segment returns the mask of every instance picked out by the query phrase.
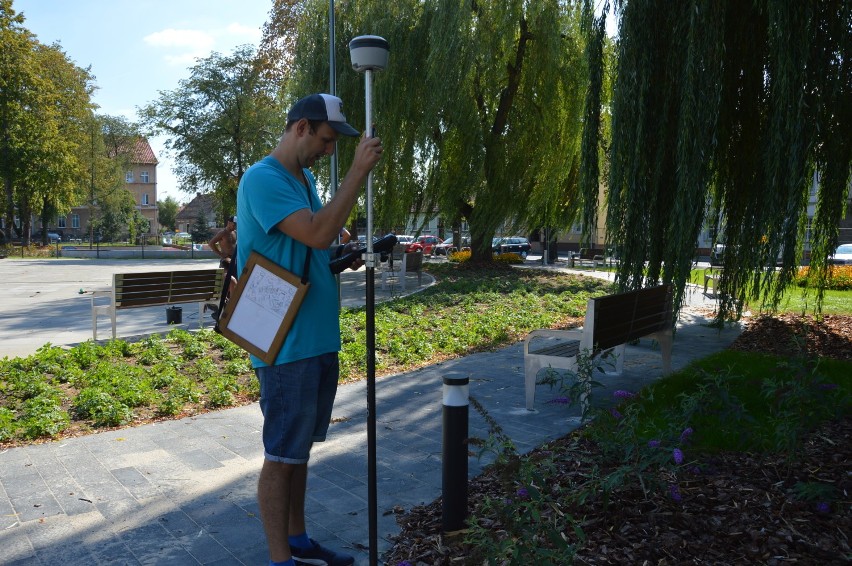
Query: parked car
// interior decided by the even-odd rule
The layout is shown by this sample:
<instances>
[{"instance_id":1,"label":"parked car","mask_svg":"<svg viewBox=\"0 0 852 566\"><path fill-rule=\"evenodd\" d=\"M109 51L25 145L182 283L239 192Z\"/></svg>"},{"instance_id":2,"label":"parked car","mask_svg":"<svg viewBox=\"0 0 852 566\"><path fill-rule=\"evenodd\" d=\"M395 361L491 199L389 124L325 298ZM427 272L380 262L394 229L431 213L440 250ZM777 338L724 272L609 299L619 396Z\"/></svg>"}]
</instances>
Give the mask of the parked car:
<instances>
[{"instance_id":1,"label":"parked car","mask_svg":"<svg viewBox=\"0 0 852 566\"><path fill-rule=\"evenodd\" d=\"M531 244L527 238L515 236L516 237L495 237L492 241L492 252L495 254L510 253L514 253L525 259L531 249Z\"/></svg>"},{"instance_id":2,"label":"parked car","mask_svg":"<svg viewBox=\"0 0 852 566\"><path fill-rule=\"evenodd\" d=\"M442 240L436 236L432 235L421 235L413 242L406 245L405 250L406 253L423 250L424 255L434 255L434 248L438 245L442 243Z\"/></svg>"},{"instance_id":3,"label":"parked car","mask_svg":"<svg viewBox=\"0 0 852 566\"><path fill-rule=\"evenodd\" d=\"M852 265L852 244L841 244L832 255L830 259L830 263L837 265Z\"/></svg>"},{"instance_id":4,"label":"parked car","mask_svg":"<svg viewBox=\"0 0 852 566\"><path fill-rule=\"evenodd\" d=\"M442 243L435 246L434 251L434 255L448 255L448 251L455 248L453 237L451 236L443 241ZM461 236L461 249L469 248L470 244L470 238L466 236Z\"/></svg>"},{"instance_id":5,"label":"parked car","mask_svg":"<svg viewBox=\"0 0 852 566\"><path fill-rule=\"evenodd\" d=\"M57 233L50 232L47 234L48 240L52 243L63 241L62 240L61 236Z\"/></svg>"}]
</instances>

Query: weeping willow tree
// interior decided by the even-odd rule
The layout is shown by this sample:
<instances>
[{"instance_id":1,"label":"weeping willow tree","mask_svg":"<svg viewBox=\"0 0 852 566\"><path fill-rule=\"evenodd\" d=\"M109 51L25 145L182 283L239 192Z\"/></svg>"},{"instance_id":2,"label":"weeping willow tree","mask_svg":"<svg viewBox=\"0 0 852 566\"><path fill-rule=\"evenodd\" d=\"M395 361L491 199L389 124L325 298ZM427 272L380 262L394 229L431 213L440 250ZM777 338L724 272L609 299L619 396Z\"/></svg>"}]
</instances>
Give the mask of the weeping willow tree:
<instances>
[{"instance_id":1,"label":"weeping willow tree","mask_svg":"<svg viewBox=\"0 0 852 566\"><path fill-rule=\"evenodd\" d=\"M701 227L710 221L723 231L726 245L725 267L719 286L722 298L720 318L737 312L751 299L775 308L800 263L807 231L809 192L816 186L817 204L810 229L810 271L821 289L828 274L827 257L836 245L852 176L852 3L842 0L791 2L784 0L691 0L677 3L660 0L627 0L615 3L620 22L612 108L612 131L607 208L607 239L623 252L616 280L624 290L662 282L674 282L680 305ZM583 184L587 223L597 195L596 183ZM602 141L594 129L584 139L584 154L593 154ZM588 26L590 42L601 42L601 19ZM586 112L601 112L592 99ZM600 58L588 57L593 65L602 65ZM780 269L766 269L779 261ZM584 167L597 165L584 160Z\"/></svg>"},{"instance_id":2,"label":"weeping willow tree","mask_svg":"<svg viewBox=\"0 0 852 566\"><path fill-rule=\"evenodd\" d=\"M577 215L580 138L586 75L579 10L560 0L529 2L518 0L401 0L396 2L336 1L338 80L338 95L345 101L347 116L353 124L363 124L363 77L349 69L348 41L361 34L379 35L390 41L391 51L388 68L374 76L375 121L385 148L385 157L376 169L375 212L378 226L403 225L415 210L429 215L438 210L451 226L463 220L469 222L474 259L490 260L491 237L502 227L536 226L567 227ZM294 71L289 85L293 98L328 87L327 37L328 1L306 1L297 33ZM341 164L349 163L355 143L340 143Z\"/></svg>"}]
</instances>

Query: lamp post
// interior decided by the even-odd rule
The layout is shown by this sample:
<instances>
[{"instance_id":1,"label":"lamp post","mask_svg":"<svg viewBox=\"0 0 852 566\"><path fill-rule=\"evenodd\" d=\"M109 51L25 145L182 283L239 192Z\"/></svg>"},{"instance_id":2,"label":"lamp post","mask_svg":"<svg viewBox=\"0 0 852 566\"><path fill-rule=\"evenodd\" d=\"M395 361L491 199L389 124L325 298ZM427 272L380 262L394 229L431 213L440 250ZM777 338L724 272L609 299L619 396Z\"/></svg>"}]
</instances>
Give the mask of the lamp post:
<instances>
[{"instance_id":1,"label":"lamp post","mask_svg":"<svg viewBox=\"0 0 852 566\"><path fill-rule=\"evenodd\" d=\"M366 322L367 350L368 458L369 546L370 565L374 566L378 563L377 544L377 477L376 454L376 395L375 372L375 269L377 261L373 249L373 207L372 172L369 172L366 183L367 231L366 238ZM351 61L353 69L364 74L365 80L365 118L366 128L369 136L374 137L372 109L372 72L378 70L383 70L387 65L389 50L389 42L378 36L365 35L352 39L349 44Z\"/></svg>"}]
</instances>

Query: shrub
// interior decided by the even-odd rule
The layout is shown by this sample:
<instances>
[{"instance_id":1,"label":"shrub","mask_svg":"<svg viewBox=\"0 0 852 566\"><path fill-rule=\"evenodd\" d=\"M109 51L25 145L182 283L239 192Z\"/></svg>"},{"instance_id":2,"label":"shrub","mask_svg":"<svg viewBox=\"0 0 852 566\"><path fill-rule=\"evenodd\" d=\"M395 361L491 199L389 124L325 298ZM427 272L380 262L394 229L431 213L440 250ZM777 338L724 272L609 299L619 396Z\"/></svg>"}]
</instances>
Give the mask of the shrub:
<instances>
[{"instance_id":1,"label":"shrub","mask_svg":"<svg viewBox=\"0 0 852 566\"><path fill-rule=\"evenodd\" d=\"M515 253L502 253L494 256L494 260L496 263L511 264L521 264L524 262L523 258L519 255Z\"/></svg>"},{"instance_id":2,"label":"shrub","mask_svg":"<svg viewBox=\"0 0 852 566\"><path fill-rule=\"evenodd\" d=\"M56 435L67 427L70 421L67 413L63 411L59 402L54 396L46 395L40 395L25 402L23 406L19 420L23 432L23 436L27 438L33 438Z\"/></svg>"},{"instance_id":3,"label":"shrub","mask_svg":"<svg viewBox=\"0 0 852 566\"><path fill-rule=\"evenodd\" d=\"M448 260L451 262L461 263L469 261L471 257L471 250L464 250L462 251L458 251L448 254Z\"/></svg>"},{"instance_id":4,"label":"shrub","mask_svg":"<svg viewBox=\"0 0 852 566\"><path fill-rule=\"evenodd\" d=\"M187 403L196 403L200 398L200 394L197 385L191 380L185 376L179 375L173 381L159 403L157 409L159 414L166 415L176 415L183 411L184 407Z\"/></svg>"},{"instance_id":5,"label":"shrub","mask_svg":"<svg viewBox=\"0 0 852 566\"><path fill-rule=\"evenodd\" d=\"M5 407L0 407L0 442L8 440L15 436L16 430L15 415L11 410Z\"/></svg>"},{"instance_id":6,"label":"shrub","mask_svg":"<svg viewBox=\"0 0 852 566\"><path fill-rule=\"evenodd\" d=\"M87 341L77 345L71 349L70 354L71 358L78 367L85 370L92 367L98 362L100 355L98 346L92 341Z\"/></svg>"},{"instance_id":7,"label":"shrub","mask_svg":"<svg viewBox=\"0 0 852 566\"><path fill-rule=\"evenodd\" d=\"M130 408L101 388L91 387L81 391L74 401L72 409L77 418L92 420L95 427L116 426L129 422L132 418L132 412Z\"/></svg>"},{"instance_id":8,"label":"shrub","mask_svg":"<svg viewBox=\"0 0 852 566\"><path fill-rule=\"evenodd\" d=\"M826 289L843 291L848 290L852 290L852 265L831 265L829 272L829 277L826 283ZM810 287L813 283L808 266L799 269L797 274L794 279L795 284L800 287Z\"/></svg>"}]
</instances>

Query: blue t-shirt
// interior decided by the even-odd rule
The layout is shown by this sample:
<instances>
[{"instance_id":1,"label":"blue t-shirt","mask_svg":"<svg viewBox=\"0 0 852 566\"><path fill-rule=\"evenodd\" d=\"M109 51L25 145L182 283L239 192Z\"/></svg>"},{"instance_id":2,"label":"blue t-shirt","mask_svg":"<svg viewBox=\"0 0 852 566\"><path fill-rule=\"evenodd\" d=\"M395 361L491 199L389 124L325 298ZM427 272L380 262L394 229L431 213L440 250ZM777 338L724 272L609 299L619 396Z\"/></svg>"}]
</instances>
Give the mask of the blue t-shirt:
<instances>
[{"instance_id":1,"label":"blue t-shirt","mask_svg":"<svg viewBox=\"0 0 852 566\"><path fill-rule=\"evenodd\" d=\"M314 177L308 170L303 170L309 189L272 156L268 156L246 170L240 182L237 197L238 237L237 254L238 273L242 272L251 252L255 251L299 277L303 275L307 246L280 231L277 226L284 218L301 209L309 208L313 211L319 210L322 205L317 194ZM327 249L313 249L309 274L310 287L277 357L274 365L290 362L341 350L337 283L329 268L329 253ZM267 365L257 357L252 356L253 367L261 367Z\"/></svg>"}]
</instances>

